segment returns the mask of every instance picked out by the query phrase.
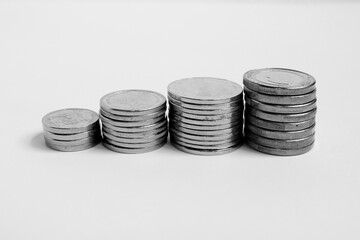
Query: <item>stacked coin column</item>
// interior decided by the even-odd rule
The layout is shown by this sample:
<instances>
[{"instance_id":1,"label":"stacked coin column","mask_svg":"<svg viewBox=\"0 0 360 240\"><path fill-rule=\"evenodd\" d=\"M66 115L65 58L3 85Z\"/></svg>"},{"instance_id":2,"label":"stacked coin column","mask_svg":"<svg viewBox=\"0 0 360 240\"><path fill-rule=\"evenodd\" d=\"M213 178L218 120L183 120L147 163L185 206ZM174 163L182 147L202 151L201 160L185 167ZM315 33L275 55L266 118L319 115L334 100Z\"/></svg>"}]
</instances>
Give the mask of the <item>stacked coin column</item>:
<instances>
[{"instance_id":1,"label":"stacked coin column","mask_svg":"<svg viewBox=\"0 0 360 240\"><path fill-rule=\"evenodd\" d=\"M104 146L111 150L122 153L142 153L155 150L163 146L167 141L168 129L167 131L166 106L166 98L161 94L154 92L142 90L124 90L110 93L101 98L100 103L100 116L102 124L103 142Z\"/></svg>"},{"instance_id":2,"label":"stacked coin column","mask_svg":"<svg viewBox=\"0 0 360 240\"><path fill-rule=\"evenodd\" d=\"M189 78L172 82L168 87L169 117L169 127L171 144L180 150L189 153L201 155L216 155L228 153L238 148L243 142L243 91L241 86L233 82L227 80L214 78Z\"/></svg>"},{"instance_id":3,"label":"stacked coin column","mask_svg":"<svg viewBox=\"0 0 360 240\"><path fill-rule=\"evenodd\" d=\"M246 141L249 146L259 151L270 154L287 156L303 154L309 151L313 146L315 139L315 117L317 109L316 106L316 94L315 79L311 76L305 73L293 70L272 68L273 69L261 69L248 71L244 74L245 98L246 105L245 116L245 131Z\"/></svg>"}]
</instances>

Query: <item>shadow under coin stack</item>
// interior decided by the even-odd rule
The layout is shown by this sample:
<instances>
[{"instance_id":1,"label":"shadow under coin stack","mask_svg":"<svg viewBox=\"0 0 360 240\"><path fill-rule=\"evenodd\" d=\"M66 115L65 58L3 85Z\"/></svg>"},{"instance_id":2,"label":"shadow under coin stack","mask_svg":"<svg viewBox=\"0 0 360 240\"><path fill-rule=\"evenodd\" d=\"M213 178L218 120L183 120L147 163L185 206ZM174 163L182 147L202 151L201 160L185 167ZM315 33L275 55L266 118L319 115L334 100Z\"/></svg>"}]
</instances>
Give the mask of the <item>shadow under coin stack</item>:
<instances>
[{"instance_id":1,"label":"shadow under coin stack","mask_svg":"<svg viewBox=\"0 0 360 240\"><path fill-rule=\"evenodd\" d=\"M169 127L171 143L178 149L185 152L200 155L216 155L228 153L238 148L243 142L243 90L241 86L233 82L227 80L214 78L203 78L191 78L174 81L168 87L169 115Z\"/></svg>"},{"instance_id":2,"label":"shadow under coin stack","mask_svg":"<svg viewBox=\"0 0 360 240\"><path fill-rule=\"evenodd\" d=\"M47 146L55 150L67 152L78 151L88 149L98 144L101 140L99 120L98 114L90 110L74 108L64 109L52 112L44 116L42 120L45 142Z\"/></svg>"},{"instance_id":3,"label":"shadow under coin stack","mask_svg":"<svg viewBox=\"0 0 360 240\"><path fill-rule=\"evenodd\" d=\"M166 98L162 95L156 92L141 90L125 90L106 94L100 101L100 116L102 123L103 143L105 147L116 152L134 154L139 153L143 153L155 150L163 146L167 140L167 120L165 115L166 109Z\"/></svg>"},{"instance_id":4,"label":"shadow under coin stack","mask_svg":"<svg viewBox=\"0 0 360 240\"><path fill-rule=\"evenodd\" d=\"M274 155L289 156L302 154L308 152L313 147L315 139L315 118L317 109L316 104L316 92L315 79L311 76L305 73L293 70L273 68L271 69L264 69L252 70L245 73L243 81L245 88L245 136L247 144L252 148L262 152Z\"/></svg>"}]
</instances>

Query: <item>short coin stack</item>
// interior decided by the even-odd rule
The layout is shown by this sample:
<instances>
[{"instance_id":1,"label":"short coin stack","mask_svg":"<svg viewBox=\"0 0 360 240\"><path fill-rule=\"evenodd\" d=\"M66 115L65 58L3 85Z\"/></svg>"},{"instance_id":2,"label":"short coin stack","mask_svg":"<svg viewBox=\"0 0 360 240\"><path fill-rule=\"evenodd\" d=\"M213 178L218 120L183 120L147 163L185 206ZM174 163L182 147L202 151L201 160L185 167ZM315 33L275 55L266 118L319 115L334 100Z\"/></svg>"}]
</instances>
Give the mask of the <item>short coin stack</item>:
<instances>
[{"instance_id":1,"label":"short coin stack","mask_svg":"<svg viewBox=\"0 0 360 240\"><path fill-rule=\"evenodd\" d=\"M315 117L317 109L316 104L316 92L315 79L311 76L305 73L293 70L274 68L247 71L244 75L245 97L245 135L246 141L250 147L262 152L275 155L289 156L302 154L308 152L313 146L315 139Z\"/></svg>"},{"instance_id":2,"label":"short coin stack","mask_svg":"<svg viewBox=\"0 0 360 240\"><path fill-rule=\"evenodd\" d=\"M45 142L47 146L55 150L68 152L84 150L92 147L99 143L101 139L99 120L98 114L90 110L75 108L70 108L68 109L64 109L52 112L44 116L42 120Z\"/></svg>"},{"instance_id":3,"label":"short coin stack","mask_svg":"<svg viewBox=\"0 0 360 240\"><path fill-rule=\"evenodd\" d=\"M105 147L116 152L125 153L143 153L155 150L161 147L166 143L168 131L167 132L166 105L166 98L162 95L156 92L141 90L124 90L106 94L100 101L100 117L102 122L103 142Z\"/></svg>"},{"instance_id":4,"label":"short coin stack","mask_svg":"<svg viewBox=\"0 0 360 240\"><path fill-rule=\"evenodd\" d=\"M169 117L169 127L171 143L180 150L189 153L201 155L216 155L228 153L238 148L243 142L243 90L241 86L233 82L227 80L214 78L202 78L200 77L177 80L168 85Z\"/></svg>"}]
</instances>

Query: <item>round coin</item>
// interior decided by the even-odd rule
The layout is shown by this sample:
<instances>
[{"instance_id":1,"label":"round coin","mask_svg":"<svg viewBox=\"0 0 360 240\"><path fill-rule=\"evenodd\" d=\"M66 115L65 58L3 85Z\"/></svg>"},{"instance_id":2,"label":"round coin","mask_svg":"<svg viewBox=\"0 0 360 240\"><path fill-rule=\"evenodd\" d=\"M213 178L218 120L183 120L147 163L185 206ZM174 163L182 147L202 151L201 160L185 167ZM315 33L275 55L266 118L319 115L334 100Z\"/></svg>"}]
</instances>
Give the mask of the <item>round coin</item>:
<instances>
[{"instance_id":1,"label":"round coin","mask_svg":"<svg viewBox=\"0 0 360 240\"><path fill-rule=\"evenodd\" d=\"M169 105L170 104L175 105L179 107L190 109L199 110L231 110L237 110L242 108L243 106L243 100L241 97L240 100L228 103L218 104L198 104L182 102L174 99L170 96L168 96Z\"/></svg>"},{"instance_id":2,"label":"round coin","mask_svg":"<svg viewBox=\"0 0 360 240\"><path fill-rule=\"evenodd\" d=\"M218 150L226 148L224 149L226 149L233 146L238 145L240 141L239 140L231 141L230 141L226 143L216 144L210 145L194 144L186 142L180 141L180 139L176 138L172 138L172 141L175 141L176 143L185 147L188 147L200 150L211 150L216 149Z\"/></svg>"},{"instance_id":3,"label":"round coin","mask_svg":"<svg viewBox=\"0 0 360 240\"><path fill-rule=\"evenodd\" d=\"M150 143L158 140L161 138L162 138L168 134L167 130L164 131L158 134L141 138L132 138L124 137L121 135L120 135L121 137L110 134L105 131L103 131L103 137L117 142L133 144L138 143Z\"/></svg>"},{"instance_id":4,"label":"round coin","mask_svg":"<svg viewBox=\"0 0 360 240\"><path fill-rule=\"evenodd\" d=\"M270 138L280 140L291 140L305 138L315 133L315 125L314 125L309 128L297 131L282 132L280 131L267 130L262 128L257 127L248 123L245 127L245 132L249 130L254 133L261 136L266 138Z\"/></svg>"},{"instance_id":5,"label":"round coin","mask_svg":"<svg viewBox=\"0 0 360 240\"><path fill-rule=\"evenodd\" d=\"M315 123L315 118L306 121L300 122L290 123L276 122L264 120L258 118L250 115L245 115L245 120L246 124L249 123L255 126L266 129L270 130L283 131L295 131L305 129L310 127L314 125Z\"/></svg>"},{"instance_id":6,"label":"round coin","mask_svg":"<svg viewBox=\"0 0 360 240\"><path fill-rule=\"evenodd\" d=\"M204 141L194 140L178 136L173 134L170 138L171 139L174 141L185 142L185 143L194 145L193 147L197 146L195 145L208 146L212 146L217 145L215 146L220 146L224 144L228 144L234 142L238 142L243 141L243 138L241 137L222 140L216 141Z\"/></svg>"},{"instance_id":7,"label":"round coin","mask_svg":"<svg viewBox=\"0 0 360 240\"><path fill-rule=\"evenodd\" d=\"M243 111L237 111L230 113L226 114L212 115L201 115L191 114L184 112L178 111L171 109L169 111L179 116L191 119L198 120L206 121L210 120L213 121L225 119L234 118L238 119L243 117Z\"/></svg>"},{"instance_id":8,"label":"round coin","mask_svg":"<svg viewBox=\"0 0 360 240\"><path fill-rule=\"evenodd\" d=\"M145 121L160 117L161 116L165 116L166 107L165 109L164 107L161 111L149 114L132 116L124 116L107 113L107 112L101 109L100 110L100 115L104 116L105 117L114 121L124 121L128 122L133 121Z\"/></svg>"},{"instance_id":9,"label":"round coin","mask_svg":"<svg viewBox=\"0 0 360 240\"><path fill-rule=\"evenodd\" d=\"M199 125L214 126L219 125L228 124L236 122L242 121L242 116L240 116L237 118L231 118L216 120L197 120L184 117L178 115L172 112L172 113L169 114L169 118L173 121L176 122L181 122L195 125Z\"/></svg>"},{"instance_id":10,"label":"round coin","mask_svg":"<svg viewBox=\"0 0 360 240\"><path fill-rule=\"evenodd\" d=\"M259 144L257 144L247 139L246 141L247 145L256 150L261 152L273 155L282 156L293 156L303 154L309 151L313 148L314 143L313 143L308 146L302 148L288 149L284 149L274 148L263 146Z\"/></svg>"},{"instance_id":11,"label":"round coin","mask_svg":"<svg viewBox=\"0 0 360 240\"><path fill-rule=\"evenodd\" d=\"M243 104L241 104L241 107L233 109L234 108L226 109L227 108L223 109L208 110L204 110L190 109L188 108L180 107L174 104L169 101L169 111L173 111L182 112L190 114L199 115L213 115L230 114L234 112L242 112L244 107L243 108Z\"/></svg>"},{"instance_id":12,"label":"round coin","mask_svg":"<svg viewBox=\"0 0 360 240\"><path fill-rule=\"evenodd\" d=\"M167 140L167 136L164 136L164 137L157 139L151 142L143 143L127 143L115 141L111 139L107 138L105 138L105 141L115 146L123 148L135 149L142 148L149 148L158 145L164 141L166 138Z\"/></svg>"},{"instance_id":13,"label":"round coin","mask_svg":"<svg viewBox=\"0 0 360 240\"><path fill-rule=\"evenodd\" d=\"M165 116L161 116L153 119L149 119L144 121L122 121L112 120L102 115L100 115L100 118L103 123L105 123L109 124L113 126L120 127L139 127L151 125L156 123L160 121L162 121L166 119Z\"/></svg>"},{"instance_id":14,"label":"round coin","mask_svg":"<svg viewBox=\"0 0 360 240\"><path fill-rule=\"evenodd\" d=\"M115 131L105 126L103 126L103 132L105 132L114 136L119 137L136 139L140 139L154 136L155 135L159 134L164 131L167 131L167 125L165 124L161 126L152 130L139 132L123 132Z\"/></svg>"},{"instance_id":15,"label":"round coin","mask_svg":"<svg viewBox=\"0 0 360 240\"><path fill-rule=\"evenodd\" d=\"M176 148L181 151L192 154L196 155L209 156L223 155L224 154L230 153L238 149L242 144L243 143L239 143L239 144L228 148L218 149L214 149L208 150L192 148L183 146L179 144L175 141L171 141L171 144Z\"/></svg>"},{"instance_id":16,"label":"round coin","mask_svg":"<svg viewBox=\"0 0 360 240\"><path fill-rule=\"evenodd\" d=\"M99 128L94 130L80 133L70 134L57 134L45 131L44 132L44 136L47 138L57 140L67 141L71 141L83 139L89 137L101 136L100 135L100 130Z\"/></svg>"},{"instance_id":17,"label":"round coin","mask_svg":"<svg viewBox=\"0 0 360 240\"><path fill-rule=\"evenodd\" d=\"M266 94L275 95L297 95L306 94L311 92L315 90L315 84L316 82L314 78L308 74L298 71L289 69L277 68L267 68L261 69L251 70L245 73L243 79L244 86L254 91Z\"/></svg>"},{"instance_id":18,"label":"round coin","mask_svg":"<svg viewBox=\"0 0 360 240\"><path fill-rule=\"evenodd\" d=\"M173 82L168 85L168 95L177 100L183 102L199 104L203 104L226 103L234 101L240 98L243 90L241 86L234 82L228 80L216 78L204 77L195 77L193 78L181 79Z\"/></svg>"},{"instance_id":19,"label":"round coin","mask_svg":"<svg viewBox=\"0 0 360 240\"><path fill-rule=\"evenodd\" d=\"M169 129L170 135L175 135L180 137L187 138L192 140L205 141L218 141L230 139L235 139L242 136L242 132L236 132L227 134L211 135L202 135L204 136L198 135L194 135L182 132L178 132L171 129Z\"/></svg>"},{"instance_id":20,"label":"round coin","mask_svg":"<svg viewBox=\"0 0 360 240\"><path fill-rule=\"evenodd\" d=\"M106 122L102 122L102 126L112 130L114 131L128 133L138 133L145 132L149 131L154 130L167 124L166 118L163 119L153 124L144 126L136 127L121 127L112 125Z\"/></svg>"},{"instance_id":21,"label":"round coin","mask_svg":"<svg viewBox=\"0 0 360 240\"><path fill-rule=\"evenodd\" d=\"M96 142L92 142L81 145L69 146L63 146L50 143L52 142L45 141L46 145L50 148L54 150L65 152L69 152L80 151L88 149L93 147L97 145L100 141Z\"/></svg>"},{"instance_id":22,"label":"round coin","mask_svg":"<svg viewBox=\"0 0 360 240\"><path fill-rule=\"evenodd\" d=\"M167 140L163 140L165 141L161 142L157 145L151 147L143 148L126 148L113 145L105 141L103 141L103 145L110 150L121 153L130 154L136 154L145 153L149 152L154 151L160 148L166 144Z\"/></svg>"},{"instance_id":23,"label":"round coin","mask_svg":"<svg viewBox=\"0 0 360 240\"><path fill-rule=\"evenodd\" d=\"M182 127L189 129L205 131L221 130L230 128L238 126L243 124L243 120L241 119L240 119L237 121L231 122L227 124L211 125L213 126L203 125L190 124L183 122L179 121L169 118L169 123L170 125L174 125Z\"/></svg>"},{"instance_id":24,"label":"round coin","mask_svg":"<svg viewBox=\"0 0 360 240\"><path fill-rule=\"evenodd\" d=\"M99 134L98 136L90 137L85 138L76 140L69 141L61 140L56 140L49 138L45 136L44 137L46 142L52 144L50 145L63 146L74 146L88 144L86 143L98 142L101 140L101 136Z\"/></svg>"},{"instance_id":25,"label":"round coin","mask_svg":"<svg viewBox=\"0 0 360 240\"><path fill-rule=\"evenodd\" d=\"M182 132L194 135L200 135L204 136L209 135L219 135L224 134L241 132L243 127L242 123L238 125L233 127L219 130L195 130L179 126L179 125L174 124L170 124L170 128L175 131Z\"/></svg>"}]
</instances>

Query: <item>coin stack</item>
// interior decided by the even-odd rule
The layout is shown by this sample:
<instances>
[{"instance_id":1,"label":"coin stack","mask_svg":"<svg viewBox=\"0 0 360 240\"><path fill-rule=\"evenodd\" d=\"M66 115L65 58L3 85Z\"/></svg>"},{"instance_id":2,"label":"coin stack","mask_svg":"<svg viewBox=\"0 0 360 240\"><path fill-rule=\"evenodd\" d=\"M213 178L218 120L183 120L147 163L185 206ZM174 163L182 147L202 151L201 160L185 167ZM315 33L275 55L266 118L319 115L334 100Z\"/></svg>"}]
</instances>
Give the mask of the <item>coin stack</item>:
<instances>
[{"instance_id":1,"label":"coin stack","mask_svg":"<svg viewBox=\"0 0 360 240\"><path fill-rule=\"evenodd\" d=\"M238 148L243 142L243 90L241 86L233 82L222 79L202 77L177 80L168 85L169 117L169 127L171 143L178 149L185 152L200 155L218 155L228 153Z\"/></svg>"},{"instance_id":2,"label":"coin stack","mask_svg":"<svg viewBox=\"0 0 360 240\"><path fill-rule=\"evenodd\" d=\"M311 76L305 73L288 69L271 68L247 71L244 75L243 81L245 88L245 136L247 144L252 148L262 152L274 155L290 156L302 154L308 152L313 147L315 139L315 118L317 109L316 102L316 92L315 79Z\"/></svg>"},{"instance_id":3,"label":"coin stack","mask_svg":"<svg viewBox=\"0 0 360 240\"><path fill-rule=\"evenodd\" d=\"M125 153L143 153L155 150L161 147L166 143L168 131L167 129L166 108L166 98L162 95L156 92L141 90L124 90L110 93L101 98L100 103L100 116L102 124L103 139L103 143L105 147L116 152Z\"/></svg>"},{"instance_id":4,"label":"coin stack","mask_svg":"<svg viewBox=\"0 0 360 240\"><path fill-rule=\"evenodd\" d=\"M68 152L84 150L93 147L101 141L100 127L98 114L90 110L86 109L71 108L69 109L64 109L52 112L44 116L42 120L45 142L47 146L55 150Z\"/></svg>"}]
</instances>

